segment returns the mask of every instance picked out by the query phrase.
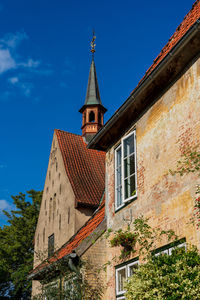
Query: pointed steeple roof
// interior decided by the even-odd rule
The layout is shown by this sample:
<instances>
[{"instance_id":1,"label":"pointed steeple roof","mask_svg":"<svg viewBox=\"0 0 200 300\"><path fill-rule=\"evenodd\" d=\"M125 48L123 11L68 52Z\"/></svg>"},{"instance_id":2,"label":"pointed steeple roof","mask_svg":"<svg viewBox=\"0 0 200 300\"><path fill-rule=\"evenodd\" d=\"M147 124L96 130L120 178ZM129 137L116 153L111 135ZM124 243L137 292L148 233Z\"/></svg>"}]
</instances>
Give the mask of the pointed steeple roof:
<instances>
[{"instance_id":1,"label":"pointed steeple roof","mask_svg":"<svg viewBox=\"0 0 200 300\"><path fill-rule=\"evenodd\" d=\"M87 87L87 91L84 105L98 105L98 104L102 105L100 97L99 87L98 84L96 70L94 59L93 57L92 60L90 68L88 83Z\"/></svg>"},{"instance_id":2,"label":"pointed steeple roof","mask_svg":"<svg viewBox=\"0 0 200 300\"><path fill-rule=\"evenodd\" d=\"M107 110L102 104L100 96L99 88L98 83L97 77L95 64L94 60L94 56L93 54L92 61L90 67L89 77L88 81L87 90L86 96L84 104L80 110L78 111L82 113L84 109L88 106L92 106L96 105L101 106L104 112L108 111Z\"/></svg>"}]
</instances>

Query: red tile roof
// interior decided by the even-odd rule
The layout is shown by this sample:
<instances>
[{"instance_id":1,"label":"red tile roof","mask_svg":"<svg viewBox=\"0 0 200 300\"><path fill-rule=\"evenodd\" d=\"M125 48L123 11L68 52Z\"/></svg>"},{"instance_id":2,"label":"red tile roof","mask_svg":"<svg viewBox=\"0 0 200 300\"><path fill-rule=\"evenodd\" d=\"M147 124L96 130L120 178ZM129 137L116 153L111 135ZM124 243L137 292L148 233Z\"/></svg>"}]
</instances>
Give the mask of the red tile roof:
<instances>
[{"instance_id":1,"label":"red tile roof","mask_svg":"<svg viewBox=\"0 0 200 300\"><path fill-rule=\"evenodd\" d=\"M35 268L31 273L36 273L44 268L50 264L60 259L69 254L74 250L92 233L101 223L104 219L105 215L105 194L99 207L90 219L86 222L84 226L81 227L75 235L70 238L68 242L63 245L60 249L55 252L54 256L53 256L47 261L42 263Z\"/></svg>"},{"instance_id":2,"label":"red tile roof","mask_svg":"<svg viewBox=\"0 0 200 300\"><path fill-rule=\"evenodd\" d=\"M138 84L137 87L148 77L157 66L180 40L192 26L200 17L200 0L196 0L193 5L191 10L189 12L184 18L182 22L177 28L175 32L169 40L168 42L163 48L160 53L156 58L153 63L148 70L147 70L145 74Z\"/></svg>"},{"instance_id":3,"label":"red tile roof","mask_svg":"<svg viewBox=\"0 0 200 300\"><path fill-rule=\"evenodd\" d=\"M103 193L105 186L105 152L95 150L87 149L87 145L83 140L82 136L74 134L59 130L55 130L59 145L62 155L66 171L68 177L75 195L76 200L76 204L86 205L91 206L97 207L99 203Z\"/></svg>"}]
</instances>

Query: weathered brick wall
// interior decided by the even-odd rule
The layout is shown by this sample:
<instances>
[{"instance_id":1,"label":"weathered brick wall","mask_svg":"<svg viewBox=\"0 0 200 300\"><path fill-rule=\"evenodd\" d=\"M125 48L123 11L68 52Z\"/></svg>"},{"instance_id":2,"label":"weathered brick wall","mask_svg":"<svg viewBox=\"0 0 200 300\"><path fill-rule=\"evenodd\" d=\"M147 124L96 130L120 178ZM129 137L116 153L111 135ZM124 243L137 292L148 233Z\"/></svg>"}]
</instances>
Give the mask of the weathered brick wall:
<instances>
[{"instance_id":1,"label":"weathered brick wall","mask_svg":"<svg viewBox=\"0 0 200 300\"><path fill-rule=\"evenodd\" d=\"M87 272L86 275L88 281L95 287L99 284L101 284L104 291L104 295L101 300L105 300L109 299L106 295L106 271L102 271L102 266L108 261L107 258L107 241L104 237L100 237L82 256L81 259L86 262L88 262L91 267L90 268ZM95 271L101 270L100 273L99 273Z\"/></svg>"},{"instance_id":2,"label":"weathered brick wall","mask_svg":"<svg viewBox=\"0 0 200 300\"><path fill-rule=\"evenodd\" d=\"M137 173L138 195L137 199L119 211L115 213L114 204L114 150L117 144L107 153L106 162L106 169L108 181L107 189L106 210L108 226L115 230L126 225L122 217L130 218L130 209L132 209L133 218L143 215L150 218L150 224L153 228L158 226L163 229L173 229L180 238L185 237L187 242L195 244L200 248L200 237L195 228L189 221L193 211L196 184L200 182L200 180L197 174L187 174L181 177L178 175L173 176L169 173L169 169L175 169L178 160L185 149L199 144L200 138L200 59L198 59L168 91L145 113L132 129L136 127L137 153ZM108 270L108 300L115 299L115 279L113 265ZM111 260L113 256L119 253L118 249L111 247L108 251L108 260Z\"/></svg>"}]
</instances>

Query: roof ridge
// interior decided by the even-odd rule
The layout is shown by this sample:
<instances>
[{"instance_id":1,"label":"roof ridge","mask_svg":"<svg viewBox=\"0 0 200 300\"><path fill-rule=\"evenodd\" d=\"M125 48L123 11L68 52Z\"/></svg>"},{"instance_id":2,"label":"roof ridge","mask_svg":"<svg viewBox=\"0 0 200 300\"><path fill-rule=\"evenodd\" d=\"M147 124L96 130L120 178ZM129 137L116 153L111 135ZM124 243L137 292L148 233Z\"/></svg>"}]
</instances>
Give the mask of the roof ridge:
<instances>
[{"instance_id":1,"label":"roof ridge","mask_svg":"<svg viewBox=\"0 0 200 300\"><path fill-rule=\"evenodd\" d=\"M71 133L71 132L59 129L54 129L54 131L59 131L65 133L72 134L70 135L75 135L81 137L83 136L75 133Z\"/></svg>"},{"instance_id":2,"label":"roof ridge","mask_svg":"<svg viewBox=\"0 0 200 300\"><path fill-rule=\"evenodd\" d=\"M164 45L159 53L153 61L153 62L144 74L144 75L139 81L136 87L131 93L132 94L135 90L151 73L163 60L166 56L177 44L186 33L200 18L197 13L197 17L187 26L187 21L190 20L190 17L193 12L194 12L195 15L195 9L198 4L199 4L200 0L196 0L193 4L192 7L182 20L182 21L176 28L174 32L165 45ZM185 31L181 34L182 35L177 37L177 35L179 35L181 30ZM173 44L173 40L175 40L174 42ZM183 30L182 28L183 26Z\"/></svg>"}]
</instances>

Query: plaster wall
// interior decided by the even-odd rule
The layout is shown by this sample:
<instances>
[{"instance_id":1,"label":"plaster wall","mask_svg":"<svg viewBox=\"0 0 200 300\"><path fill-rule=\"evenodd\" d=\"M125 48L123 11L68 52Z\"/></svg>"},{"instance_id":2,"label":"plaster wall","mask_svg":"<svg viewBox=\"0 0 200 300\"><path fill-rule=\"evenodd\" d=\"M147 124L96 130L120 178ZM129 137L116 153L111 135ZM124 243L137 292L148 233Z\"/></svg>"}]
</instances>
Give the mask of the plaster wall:
<instances>
[{"instance_id":1,"label":"plaster wall","mask_svg":"<svg viewBox=\"0 0 200 300\"><path fill-rule=\"evenodd\" d=\"M164 95L160 97L150 109L128 130L124 136L128 134L132 130L136 129L137 166L137 199L127 205L117 212L115 212L114 200L114 151L120 141L106 153L106 163L107 185L106 202L107 228L111 228L114 230L128 226L124 219L130 219L132 209L133 220L141 215L149 218L149 224L153 227L159 227L165 230L173 229L180 238L186 237L186 242L197 245L200 249L200 237L195 228L189 221L193 214L194 201L196 184L200 182L198 174L187 174L181 177L177 175L172 176L169 172L169 169L175 170L178 159L179 160L185 149L193 149L195 145L199 150L200 133L200 59L198 59L182 76L173 86L168 89ZM115 299L115 271L114 266L121 262L115 262L108 269L108 290L107 299L111 300ZM108 253L108 260L111 261L114 256L119 254L119 249L115 248L109 248ZM162 241L157 246L163 246L168 241Z\"/></svg>"}]
</instances>

